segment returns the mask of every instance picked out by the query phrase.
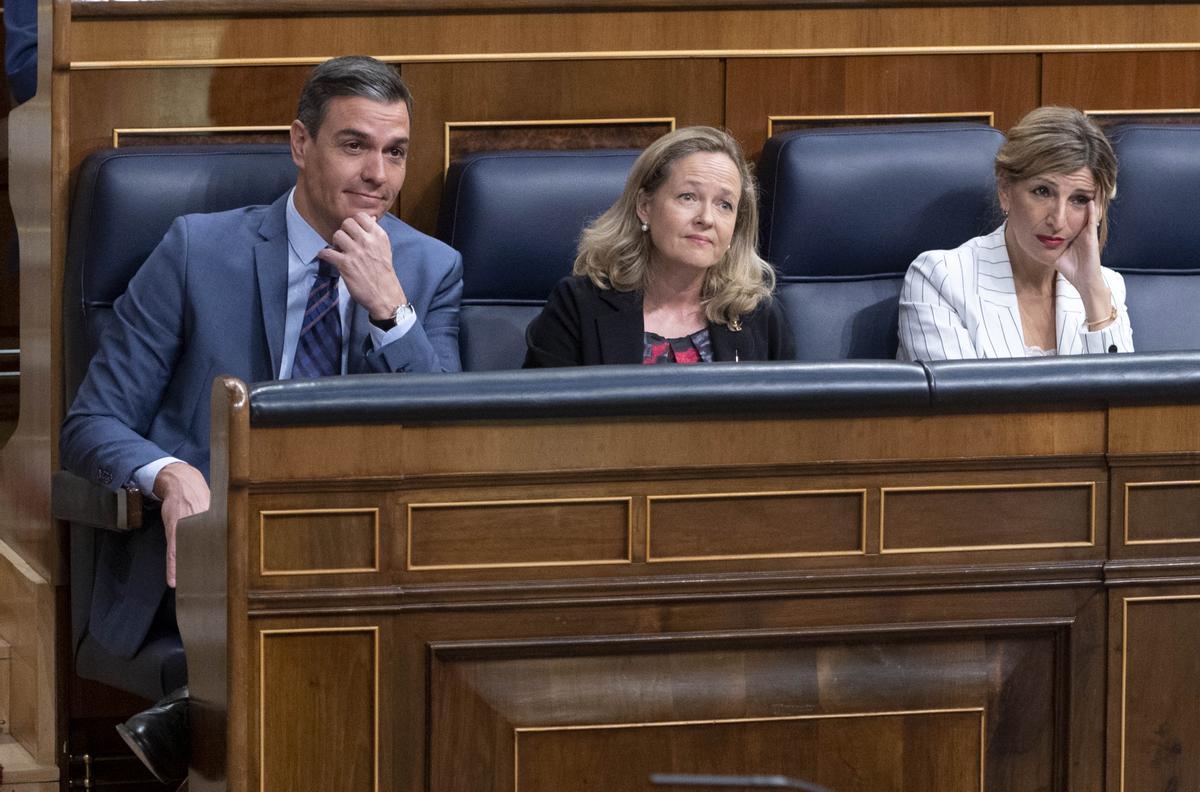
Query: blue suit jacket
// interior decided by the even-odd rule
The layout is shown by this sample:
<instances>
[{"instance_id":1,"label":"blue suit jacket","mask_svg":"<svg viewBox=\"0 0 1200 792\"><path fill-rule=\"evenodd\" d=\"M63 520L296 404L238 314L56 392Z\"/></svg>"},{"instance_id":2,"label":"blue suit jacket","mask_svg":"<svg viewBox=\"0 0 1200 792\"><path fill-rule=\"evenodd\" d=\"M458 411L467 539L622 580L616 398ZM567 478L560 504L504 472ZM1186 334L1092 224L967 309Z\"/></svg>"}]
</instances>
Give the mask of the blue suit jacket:
<instances>
[{"instance_id":1,"label":"blue suit jacket","mask_svg":"<svg viewBox=\"0 0 1200 792\"><path fill-rule=\"evenodd\" d=\"M271 205L179 217L114 305L115 320L106 332L62 428L60 446L62 466L113 490L128 482L136 469L163 456L175 456L197 467L208 477L210 454L210 391L214 378L225 373L251 382L275 379L280 369L286 308L288 256L285 195ZM355 304L350 311L349 372L459 371L458 331L462 278L461 257L453 249L415 230L389 214L379 221L392 241L394 268L419 321L404 337L375 351L370 345L367 310ZM107 650L129 658L139 649L165 591L165 540L158 520L129 535L103 534L89 624L90 634Z\"/></svg>"}]
</instances>

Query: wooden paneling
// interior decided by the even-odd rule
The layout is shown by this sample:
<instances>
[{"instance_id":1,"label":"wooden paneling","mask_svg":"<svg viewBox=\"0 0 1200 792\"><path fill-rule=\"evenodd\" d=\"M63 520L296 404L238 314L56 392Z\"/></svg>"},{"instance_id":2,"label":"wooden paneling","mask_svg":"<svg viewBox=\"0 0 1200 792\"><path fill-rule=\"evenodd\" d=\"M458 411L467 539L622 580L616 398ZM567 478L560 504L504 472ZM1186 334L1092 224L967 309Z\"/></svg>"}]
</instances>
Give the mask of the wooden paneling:
<instances>
[{"instance_id":1,"label":"wooden paneling","mask_svg":"<svg viewBox=\"0 0 1200 792\"><path fill-rule=\"evenodd\" d=\"M483 151L526 149L578 149L643 148L673 129L673 119L619 119L610 121L580 121L572 123L513 121L498 121L482 123L452 122L447 124L446 164L471 153Z\"/></svg>"},{"instance_id":2,"label":"wooden paneling","mask_svg":"<svg viewBox=\"0 0 1200 792\"><path fill-rule=\"evenodd\" d=\"M379 567L380 517L378 507L361 508L276 510L260 512L261 553L261 575L271 575L377 571Z\"/></svg>"},{"instance_id":3,"label":"wooden paneling","mask_svg":"<svg viewBox=\"0 0 1200 792\"><path fill-rule=\"evenodd\" d=\"M1125 523L1125 543L1130 544L1160 544L1200 542L1200 479L1191 480L1148 482L1127 482L1124 491L1126 500Z\"/></svg>"},{"instance_id":4,"label":"wooden paneling","mask_svg":"<svg viewBox=\"0 0 1200 792\"><path fill-rule=\"evenodd\" d=\"M1185 405L1168 408L1149 406L1112 407L1109 414L1109 439L1110 455L1137 457L1148 454L1171 454L1185 458L1194 457L1200 452L1200 405Z\"/></svg>"},{"instance_id":5,"label":"wooden paneling","mask_svg":"<svg viewBox=\"0 0 1200 792\"><path fill-rule=\"evenodd\" d=\"M335 792L376 792L380 789L378 775L378 632L375 627L261 631L260 718L257 732L261 748L261 792L291 792L302 788Z\"/></svg>"},{"instance_id":6,"label":"wooden paneling","mask_svg":"<svg viewBox=\"0 0 1200 792\"><path fill-rule=\"evenodd\" d=\"M258 0L251 8L239 0L145 0L132 7L119 0L72 0L71 9L73 18L147 16L218 16L272 14L280 15L318 13L328 11L328 4L319 0ZM754 9L776 6L788 8L819 8L852 5L870 8L907 5L908 0L587 0L574 5L575 9L587 11L632 8L693 9L709 7L734 8L741 6ZM554 0L395 0L340 0L338 10L377 13L426 11L447 13L479 11L504 11L551 10L562 6ZM927 6L950 6L971 5L974 0L927 0ZM1075 4L1091 5L1114 2L1118 0L1070 0ZM1050 4L1053 0L1019 0L1022 5ZM1126 0L1134 3L1154 0Z\"/></svg>"},{"instance_id":7,"label":"wooden paneling","mask_svg":"<svg viewBox=\"0 0 1200 792\"><path fill-rule=\"evenodd\" d=\"M416 96L411 158L401 204L404 219L428 233L434 229L441 193L445 123L476 121L535 121L593 119L671 118L677 126L723 123L723 64L715 59L692 60L519 62L491 63L404 64L402 74ZM587 139L588 127L575 127L580 142Z\"/></svg>"},{"instance_id":8,"label":"wooden paneling","mask_svg":"<svg viewBox=\"0 0 1200 792\"><path fill-rule=\"evenodd\" d=\"M522 792L599 792L646 788L643 781L658 772L725 773L735 775L777 774L816 780L829 787L847 792L899 792L916 789L982 792L984 724L980 710L863 714L699 723L652 724L621 728L526 729L518 731L515 790Z\"/></svg>"},{"instance_id":9,"label":"wooden paneling","mask_svg":"<svg viewBox=\"0 0 1200 792\"><path fill-rule=\"evenodd\" d=\"M1066 735L1056 713L1068 681L1056 668L1056 631L991 635L983 629L977 635L937 639L899 631L883 639L860 642L804 641L798 636L753 639L749 636L663 636L651 643L612 636L586 643L541 641L491 646L486 642L435 647L432 666L431 787L448 792L488 788L522 790L646 790L649 772L784 773L817 781L843 792L925 789L954 790L1055 788L1063 770L1056 742ZM457 742L438 737L474 733L476 762L462 763Z\"/></svg>"},{"instance_id":10,"label":"wooden paneling","mask_svg":"<svg viewBox=\"0 0 1200 792\"><path fill-rule=\"evenodd\" d=\"M387 493L379 492L346 492L311 490L278 495L261 494L250 497L247 513L250 541L250 566L261 585L276 588L292 588L319 583L322 578L333 577L345 582L356 581L360 584L382 570L394 543L403 543L397 508Z\"/></svg>"},{"instance_id":11,"label":"wooden paneling","mask_svg":"<svg viewBox=\"0 0 1200 792\"><path fill-rule=\"evenodd\" d=\"M1156 789L1186 789L1200 787L1200 763L1195 760L1200 751L1200 698L1195 681L1200 675L1200 654L1195 647L1195 636L1200 633L1200 596L1194 593L1140 592L1114 592L1113 601L1114 651L1110 667L1112 706L1117 717L1110 718L1110 792L1131 792Z\"/></svg>"},{"instance_id":12,"label":"wooden paneling","mask_svg":"<svg viewBox=\"0 0 1200 792\"><path fill-rule=\"evenodd\" d=\"M543 58L561 53L600 57L626 53L731 54L773 50L780 54L851 48L960 48L1023 47L1032 51L1059 46L1134 45L1143 43L1200 41L1200 21L1190 4L1163 3L1130 5L1016 7L1009 3L955 8L913 7L899 8L667 10L608 12L555 12L434 14L430 13L337 13L333 11L295 16L73 19L69 51L62 62L87 63L153 60L294 58L311 63L340 53L361 52L410 61L427 58L536 53Z\"/></svg>"},{"instance_id":13,"label":"wooden paneling","mask_svg":"<svg viewBox=\"0 0 1200 792\"><path fill-rule=\"evenodd\" d=\"M903 56L800 58L791 59L731 58L727 67L726 115L729 128L742 142L750 155L756 158L766 137L768 116L828 116L874 114L954 114L992 112L998 127L1005 129L1038 104L1038 58L1034 55L913 55Z\"/></svg>"},{"instance_id":14,"label":"wooden paneling","mask_svg":"<svg viewBox=\"0 0 1200 792\"><path fill-rule=\"evenodd\" d=\"M1043 57L1042 84L1042 100L1044 104L1069 104L1084 110L1200 108L1200 51L1182 51L1178 52L1145 52L1048 54Z\"/></svg>"},{"instance_id":15,"label":"wooden paneling","mask_svg":"<svg viewBox=\"0 0 1200 792\"><path fill-rule=\"evenodd\" d=\"M299 92L312 67L308 66L289 67L162 69L80 72L72 75L69 166L73 172L88 153L112 145L114 129L135 130L161 130L175 128L211 127L286 126L294 119ZM128 132L125 137L136 137L138 132Z\"/></svg>"},{"instance_id":16,"label":"wooden paneling","mask_svg":"<svg viewBox=\"0 0 1200 792\"><path fill-rule=\"evenodd\" d=\"M651 496L648 504L647 561L709 560L742 558L862 554L866 552L866 490L837 492L806 492L710 495Z\"/></svg>"},{"instance_id":17,"label":"wooden paneling","mask_svg":"<svg viewBox=\"0 0 1200 792\"><path fill-rule=\"evenodd\" d=\"M701 459L728 470L742 466L819 465L834 460L860 462L1017 455L1028 457L1103 454L1106 421L1104 411L1026 412L1018 422L1005 416L947 415L931 420L926 416L886 416L867 421L857 416L772 421L768 419L687 420L686 431L665 430L659 422L643 420L599 420L563 425L525 421L485 425L394 426L388 433L364 426L264 429L255 436L262 449L251 461L250 478L262 482L287 478L319 480L331 467L356 476L410 476L694 468ZM648 433L663 432L655 441L648 440ZM310 454L312 448L323 449L320 455Z\"/></svg>"},{"instance_id":18,"label":"wooden paneling","mask_svg":"<svg viewBox=\"0 0 1200 792\"><path fill-rule=\"evenodd\" d=\"M632 506L628 498L558 500L410 504L408 569L425 569L542 566L629 563L631 555Z\"/></svg>"},{"instance_id":19,"label":"wooden paneling","mask_svg":"<svg viewBox=\"0 0 1200 792\"><path fill-rule=\"evenodd\" d=\"M955 550L969 548L984 550L1038 547L1088 546L1094 544L1096 533L1096 487L1092 482L1052 484L1018 483L1011 484L885 488L881 508L882 551L894 553Z\"/></svg>"}]
</instances>

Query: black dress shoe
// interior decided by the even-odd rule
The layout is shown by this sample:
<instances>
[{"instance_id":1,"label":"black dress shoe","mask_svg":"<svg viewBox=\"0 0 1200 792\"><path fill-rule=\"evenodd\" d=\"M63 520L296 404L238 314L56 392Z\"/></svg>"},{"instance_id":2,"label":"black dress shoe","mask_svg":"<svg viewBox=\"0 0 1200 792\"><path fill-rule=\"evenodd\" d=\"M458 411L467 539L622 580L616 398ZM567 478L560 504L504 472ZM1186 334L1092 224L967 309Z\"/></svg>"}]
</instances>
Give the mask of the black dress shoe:
<instances>
[{"instance_id":1,"label":"black dress shoe","mask_svg":"<svg viewBox=\"0 0 1200 792\"><path fill-rule=\"evenodd\" d=\"M167 785L176 784L187 777L189 754L188 702L188 688L184 686L174 691L150 708L134 715L124 723L116 726L118 733L137 757L161 783Z\"/></svg>"}]
</instances>

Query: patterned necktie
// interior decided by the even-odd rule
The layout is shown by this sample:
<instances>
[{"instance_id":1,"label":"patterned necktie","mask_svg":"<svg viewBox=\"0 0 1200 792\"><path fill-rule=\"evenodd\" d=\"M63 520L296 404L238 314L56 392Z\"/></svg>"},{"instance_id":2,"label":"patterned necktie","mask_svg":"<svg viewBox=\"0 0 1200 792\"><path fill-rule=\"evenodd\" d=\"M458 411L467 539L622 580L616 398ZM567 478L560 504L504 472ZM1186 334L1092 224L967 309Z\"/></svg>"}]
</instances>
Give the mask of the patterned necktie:
<instances>
[{"instance_id":1,"label":"patterned necktie","mask_svg":"<svg viewBox=\"0 0 1200 792\"><path fill-rule=\"evenodd\" d=\"M338 305L338 273L332 265L320 260L318 273L309 293L292 370L292 378L309 378L341 374L342 327Z\"/></svg>"}]
</instances>

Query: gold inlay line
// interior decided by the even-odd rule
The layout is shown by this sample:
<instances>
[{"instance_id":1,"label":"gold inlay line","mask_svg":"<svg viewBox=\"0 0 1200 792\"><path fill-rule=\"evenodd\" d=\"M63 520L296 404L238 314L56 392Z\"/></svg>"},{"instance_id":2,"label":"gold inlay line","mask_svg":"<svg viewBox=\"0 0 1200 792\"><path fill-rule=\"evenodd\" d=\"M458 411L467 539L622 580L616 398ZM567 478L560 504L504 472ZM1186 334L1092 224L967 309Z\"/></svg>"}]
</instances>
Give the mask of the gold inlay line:
<instances>
[{"instance_id":1,"label":"gold inlay line","mask_svg":"<svg viewBox=\"0 0 1200 792\"><path fill-rule=\"evenodd\" d=\"M528 499L408 503L406 510L406 569L410 571L461 570L548 567L563 567L597 565L622 565L632 563L633 533L633 496L615 496L611 497L546 499ZM413 513L422 510L536 505L587 504L601 504L605 503L624 503L626 516L626 550L624 558L574 560L570 561L502 562L493 562L470 564L448 564L414 565L413 560L412 539Z\"/></svg>"},{"instance_id":2,"label":"gold inlay line","mask_svg":"<svg viewBox=\"0 0 1200 792\"><path fill-rule=\"evenodd\" d=\"M282 576L293 576L380 572L381 545L380 512L379 507L349 507L347 508L332 508L265 510L259 510L259 573L261 577ZM374 565L367 567L323 568L292 570L278 570L268 571L265 564L265 550L266 516L303 516L320 514L367 514L373 516L374 545L373 549Z\"/></svg>"},{"instance_id":3,"label":"gold inlay line","mask_svg":"<svg viewBox=\"0 0 1200 792\"><path fill-rule=\"evenodd\" d=\"M259 773L259 792L265 792L265 756L266 752L265 715L265 641L267 636L310 634L367 633L371 634L373 655L373 698L372 702L373 750L372 785L374 792L379 792L379 765L380 749L379 742L380 656L379 627L375 625L317 628L295 628L263 629L259 631L259 663L258 696L259 753L258 757Z\"/></svg>"},{"instance_id":4,"label":"gold inlay line","mask_svg":"<svg viewBox=\"0 0 1200 792\"><path fill-rule=\"evenodd\" d=\"M969 551L989 551L1027 549L1050 549L1095 546L1096 534L1096 481L1048 482L999 484L993 483L892 487L880 487L879 537L881 554L905 554L926 552L937 553ZM944 546L887 549L885 538L886 512L886 497L888 493L988 490L1060 489L1060 488L1088 488L1090 492L1089 521L1089 539L1085 541L1063 542L1041 542Z\"/></svg>"},{"instance_id":5,"label":"gold inlay line","mask_svg":"<svg viewBox=\"0 0 1200 792\"><path fill-rule=\"evenodd\" d=\"M865 555L867 551L867 490L863 488L844 489L757 491L745 491L721 493L676 494L647 496L645 550L646 563L666 563L719 560L745 560ZM860 495L860 544L858 550L809 551L691 556L669 556L655 557L651 554L652 506L655 501L715 500L739 498L761 498L798 496L851 495Z\"/></svg>"},{"instance_id":6,"label":"gold inlay line","mask_svg":"<svg viewBox=\"0 0 1200 792\"><path fill-rule=\"evenodd\" d=\"M112 135L112 148L120 148L120 135L152 134L161 135L178 135L216 133L250 133L287 132L291 129L289 125L244 126L202 126L180 127L148 127L114 128Z\"/></svg>"},{"instance_id":7,"label":"gold inlay line","mask_svg":"<svg viewBox=\"0 0 1200 792\"><path fill-rule=\"evenodd\" d=\"M1085 115L1101 117L1110 116L1163 115L1167 114L1194 115L1200 114L1200 108L1168 108L1156 109L1138 108L1136 109L1100 109L1083 111Z\"/></svg>"},{"instance_id":8,"label":"gold inlay line","mask_svg":"<svg viewBox=\"0 0 1200 792\"><path fill-rule=\"evenodd\" d=\"M877 120L884 119L893 121L902 120L919 120L935 118L976 118L986 122L988 126L994 126L994 111L964 111L962 112L902 113L853 114L805 115L768 115L767 128L767 138L774 136L774 126L776 122L791 121L836 121Z\"/></svg>"},{"instance_id":9,"label":"gold inlay line","mask_svg":"<svg viewBox=\"0 0 1200 792\"><path fill-rule=\"evenodd\" d=\"M643 118L608 118L562 119L500 120L476 121L444 121L443 139L444 161L444 175L448 171L451 160L451 130L467 129L508 128L515 129L560 126L648 126L654 124L669 124L669 131L674 131L676 127L676 117L647 117Z\"/></svg>"},{"instance_id":10,"label":"gold inlay line","mask_svg":"<svg viewBox=\"0 0 1200 792\"><path fill-rule=\"evenodd\" d=\"M914 715L979 713L982 717L985 713L985 707L955 707L902 710L891 710L839 713L818 713L795 715L673 720L623 723L573 724L549 726L536 726L514 727L514 733L598 730L607 730L729 724L841 719L857 719L873 717L888 717Z\"/></svg>"},{"instance_id":11,"label":"gold inlay line","mask_svg":"<svg viewBox=\"0 0 1200 792\"><path fill-rule=\"evenodd\" d=\"M1180 480L1172 481L1126 482L1124 486L1123 509L1123 540L1125 545L1154 545L1192 543L1200 542L1200 536L1194 537L1183 537L1163 539L1150 539L1130 540L1129 535L1130 525L1129 510L1130 490L1136 488L1141 489L1192 486L1200 485L1200 480Z\"/></svg>"},{"instance_id":12,"label":"gold inlay line","mask_svg":"<svg viewBox=\"0 0 1200 792\"><path fill-rule=\"evenodd\" d=\"M700 58L780 58L912 55L1036 54L1191 51L1200 49L1200 42L1166 42L1140 43L1126 43L907 46L713 49L566 51L376 55L376 59L393 64L568 60L689 59ZM286 57L146 59L71 61L68 68L73 71L162 68L210 68L252 66L314 66L328 59L327 55Z\"/></svg>"},{"instance_id":13,"label":"gold inlay line","mask_svg":"<svg viewBox=\"0 0 1200 792\"><path fill-rule=\"evenodd\" d=\"M1159 595L1122 597L1122 627L1120 723L1119 792L1125 792L1126 744L1127 691L1128 681L1128 645L1129 603L1136 602L1187 601L1200 599L1200 594L1191 595Z\"/></svg>"}]
</instances>

